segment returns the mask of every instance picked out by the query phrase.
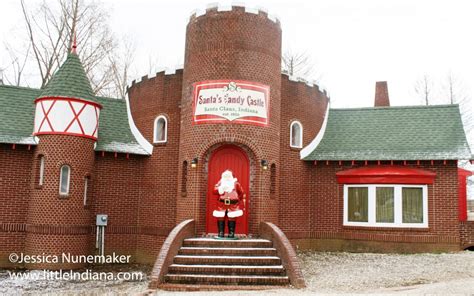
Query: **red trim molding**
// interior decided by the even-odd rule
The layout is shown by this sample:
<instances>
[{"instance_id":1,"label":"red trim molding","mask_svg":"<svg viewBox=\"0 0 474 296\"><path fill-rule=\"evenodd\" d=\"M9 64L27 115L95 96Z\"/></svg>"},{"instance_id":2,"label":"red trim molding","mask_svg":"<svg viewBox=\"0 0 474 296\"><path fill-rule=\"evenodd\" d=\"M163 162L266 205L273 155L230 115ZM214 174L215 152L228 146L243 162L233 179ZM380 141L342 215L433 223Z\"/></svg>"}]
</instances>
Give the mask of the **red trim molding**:
<instances>
[{"instance_id":1,"label":"red trim molding","mask_svg":"<svg viewBox=\"0 0 474 296\"><path fill-rule=\"evenodd\" d=\"M81 137L94 140L97 140L97 137L93 136L86 135L77 133L63 132L39 132L31 134L34 136L45 135L67 135Z\"/></svg>"},{"instance_id":2,"label":"red trim molding","mask_svg":"<svg viewBox=\"0 0 474 296\"><path fill-rule=\"evenodd\" d=\"M50 97L42 97L35 99L35 103L46 100L62 100L66 101L79 102L89 104L97 107L101 109L104 107L101 104L91 101L79 98L66 97L58 96L52 96Z\"/></svg>"},{"instance_id":3,"label":"red trim molding","mask_svg":"<svg viewBox=\"0 0 474 296\"><path fill-rule=\"evenodd\" d=\"M375 167L366 167L358 168L337 172L336 175L338 183L343 184L433 184L436 174L435 172L418 169L396 166L379 166Z\"/></svg>"},{"instance_id":4,"label":"red trim molding","mask_svg":"<svg viewBox=\"0 0 474 296\"><path fill-rule=\"evenodd\" d=\"M35 122L35 131L33 132L33 136L46 135L68 135L81 137L90 139L97 140L97 136L99 121L99 113L98 109L102 109L101 104L78 98L54 97L42 97L35 100L36 105L42 106L40 107L45 117L37 119L41 121L37 130ZM65 129L58 130L58 127L53 126L52 122L49 117L51 112L58 101L67 102L69 109L72 113L72 117ZM95 113L95 128L91 135L89 131L86 132L80 118L81 115L87 106L92 106ZM71 126L76 122L80 130L78 131L70 131ZM46 101L51 101L51 105L46 109L43 103ZM49 127L50 130L41 130L46 123ZM75 102L83 105L75 108L73 104ZM35 121L37 121L36 116L35 114Z\"/></svg>"},{"instance_id":5,"label":"red trim molding","mask_svg":"<svg viewBox=\"0 0 474 296\"><path fill-rule=\"evenodd\" d=\"M459 212L459 220L462 221L467 221L467 178L474 174L472 172L464 169L458 168L458 186L459 186L458 190L459 204L458 202Z\"/></svg>"}]
</instances>

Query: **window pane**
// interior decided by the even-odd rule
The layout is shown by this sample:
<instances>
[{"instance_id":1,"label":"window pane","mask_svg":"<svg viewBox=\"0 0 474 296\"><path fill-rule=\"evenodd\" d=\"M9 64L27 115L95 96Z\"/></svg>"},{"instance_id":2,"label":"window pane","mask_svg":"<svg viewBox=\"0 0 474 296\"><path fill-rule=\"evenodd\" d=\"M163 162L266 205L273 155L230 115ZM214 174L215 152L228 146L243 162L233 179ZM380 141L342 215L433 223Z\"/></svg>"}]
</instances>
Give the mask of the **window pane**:
<instances>
[{"instance_id":1,"label":"window pane","mask_svg":"<svg viewBox=\"0 0 474 296\"><path fill-rule=\"evenodd\" d=\"M394 187L376 187L376 222L389 223L394 223Z\"/></svg>"},{"instance_id":2,"label":"window pane","mask_svg":"<svg viewBox=\"0 0 474 296\"><path fill-rule=\"evenodd\" d=\"M422 188L402 188L402 201L403 219L403 223L423 223L423 197L422 192L423 192Z\"/></svg>"},{"instance_id":3,"label":"window pane","mask_svg":"<svg viewBox=\"0 0 474 296\"><path fill-rule=\"evenodd\" d=\"M84 180L84 206L88 205L87 204L88 187L88 183L89 179L87 176Z\"/></svg>"},{"instance_id":4,"label":"window pane","mask_svg":"<svg viewBox=\"0 0 474 296\"><path fill-rule=\"evenodd\" d=\"M61 172L60 189L60 193L67 194L69 190L69 176L70 170L69 166L62 166L61 168Z\"/></svg>"},{"instance_id":5,"label":"window pane","mask_svg":"<svg viewBox=\"0 0 474 296\"><path fill-rule=\"evenodd\" d=\"M301 146L301 128L299 124L298 123L294 123L292 126L292 128L291 135L292 133L291 145L297 147Z\"/></svg>"},{"instance_id":6,"label":"window pane","mask_svg":"<svg viewBox=\"0 0 474 296\"><path fill-rule=\"evenodd\" d=\"M43 185L44 177L44 158L42 155L40 159L39 179L38 183L39 185Z\"/></svg>"},{"instance_id":7,"label":"window pane","mask_svg":"<svg viewBox=\"0 0 474 296\"><path fill-rule=\"evenodd\" d=\"M161 118L157 120L155 134L156 132L155 137L156 141L165 141L165 130L166 126L165 121L163 118Z\"/></svg>"},{"instance_id":8,"label":"window pane","mask_svg":"<svg viewBox=\"0 0 474 296\"><path fill-rule=\"evenodd\" d=\"M348 190L348 221L353 222L368 222L368 187L349 187Z\"/></svg>"}]
</instances>

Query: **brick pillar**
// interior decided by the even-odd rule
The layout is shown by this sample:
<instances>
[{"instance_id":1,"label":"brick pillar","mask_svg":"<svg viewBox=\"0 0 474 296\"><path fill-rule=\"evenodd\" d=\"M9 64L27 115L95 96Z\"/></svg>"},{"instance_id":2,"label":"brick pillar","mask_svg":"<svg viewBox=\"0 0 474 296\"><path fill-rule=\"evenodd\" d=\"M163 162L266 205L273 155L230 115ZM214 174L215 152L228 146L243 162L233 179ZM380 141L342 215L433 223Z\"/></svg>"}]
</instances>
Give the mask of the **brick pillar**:
<instances>
[{"instance_id":1,"label":"brick pillar","mask_svg":"<svg viewBox=\"0 0 474 296\"><path fill-rule=\"evenodd\" d=\"M375 96L374 105L376 107L389 107L390 105L388 90L387 82L385 81L380 81L376 82Z\"/></svg>"}]
</instances>

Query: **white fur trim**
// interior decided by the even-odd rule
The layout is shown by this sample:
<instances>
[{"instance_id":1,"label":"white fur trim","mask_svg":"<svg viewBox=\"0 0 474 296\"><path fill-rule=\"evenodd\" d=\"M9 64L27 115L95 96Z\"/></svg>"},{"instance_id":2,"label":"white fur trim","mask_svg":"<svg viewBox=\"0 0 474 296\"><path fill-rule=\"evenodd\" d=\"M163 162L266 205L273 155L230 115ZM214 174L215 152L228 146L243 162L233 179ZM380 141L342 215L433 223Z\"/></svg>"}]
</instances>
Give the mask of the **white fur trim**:
<instances>
[{"instance_id":1,"label":"white fur trim","mask_svg":"<svg viewBox=\"0 0 474 296\"><path fill-rule=\"evenodd\" d=\"M147 141L143 135L140 132L136 126L133 119L131 112L129 98L127 93L126 99L125 97L127 112L128 120L131 131L137 141L141 146L148 154L149 155L151 155L153 151L153 145Z\"/></svg>"},{"instance_id":2,"label":"white fur trim","mask_svg":"<svg viewBox=\"0 0 474 296\"><path fill-rule=\"evenodd\" d=\"M228 211L227 216L230 218L234 218L239 217L243 215L243 211L242 210L238 210L236 211Z\"/></svg>"},{"instance_id":3,"label":"white fur trim","mask_svg":"<svg viewBox=\"0 0 474 296\"><path fill-rule=\"evenodd\" d=\"M326 128L329 115L330 105L330 103L328 103L324 120L321 128L318 134L317 135L310 144L303 148L300 152L300 159L303 159L313 152L317 147L321 141L324 135Z\"/></svg>"},{"instance_id":4,"label":"white fur trim","mask_svg":"<svg viewBox=\"0 0 474 296\"><path fill-rule=\"evenodd\" d=\"M214 210L213 212L213 216L219 218L221 218L225 216L225 211L220 211Z\"/></svg>"}]
</instances>

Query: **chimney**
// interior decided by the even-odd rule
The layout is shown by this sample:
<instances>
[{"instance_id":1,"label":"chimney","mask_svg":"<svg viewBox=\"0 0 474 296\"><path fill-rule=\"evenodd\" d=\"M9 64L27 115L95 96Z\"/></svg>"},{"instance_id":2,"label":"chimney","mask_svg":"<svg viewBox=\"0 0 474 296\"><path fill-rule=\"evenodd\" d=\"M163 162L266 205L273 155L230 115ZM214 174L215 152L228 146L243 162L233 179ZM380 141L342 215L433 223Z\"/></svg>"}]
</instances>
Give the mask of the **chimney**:
<instances>
[{"instance_id":1,"label":"chimney","mask_svg":"<svg viewBox=\"0 0 474 296\"><path fill-rule=\"evenodd\" d=\"M385 81L379 81L377 83L376 81L375 98L374 106L377 107L389 107L390 105L388 90L387 82Z\"/></svg>"}]
</instances>

